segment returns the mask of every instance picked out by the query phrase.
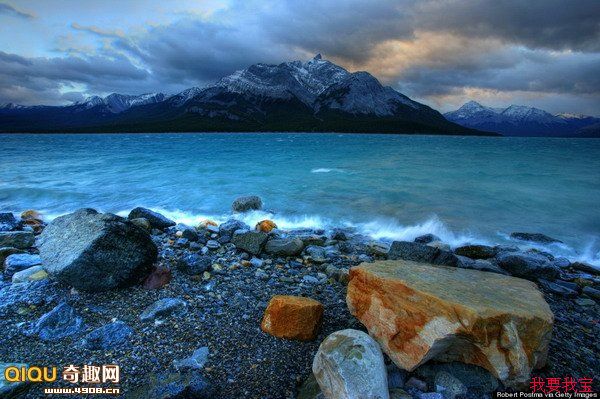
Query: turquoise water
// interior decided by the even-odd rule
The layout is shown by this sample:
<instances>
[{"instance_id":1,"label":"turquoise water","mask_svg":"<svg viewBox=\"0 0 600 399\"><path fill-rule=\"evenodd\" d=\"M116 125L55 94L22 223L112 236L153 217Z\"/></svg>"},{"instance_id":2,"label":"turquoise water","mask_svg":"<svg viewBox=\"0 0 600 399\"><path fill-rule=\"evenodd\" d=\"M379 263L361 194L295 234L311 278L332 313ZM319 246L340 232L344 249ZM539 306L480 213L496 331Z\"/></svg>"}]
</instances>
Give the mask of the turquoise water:
<instances>
[{"instance_id":1,"label":"turquoise water","mask_svg":"<svg viewBox=\"0 0 600 399\"><path fill-rule=\"evenodd\" d=\"M0 210L18 212L30 208L41 210L50 218L80 207L90 207L123 214L135 206L144 206L159 210L182 222L193 223L206 217L223 220L229 216L231 202L237 195L259 194L274 220L282 227L311 227L352 226L376 238L407 239L431 231L453 245L469 242L505 243L511 231L542 232L563 240L566 245L548 248L554 252L598 263L600 240L600 140L580 140L533 138L482 138L392 135L284 134L128 134L87 135L0 135ZM255 213L243 217L250 223L269 215Z\"/></svg>"}]
</instances>

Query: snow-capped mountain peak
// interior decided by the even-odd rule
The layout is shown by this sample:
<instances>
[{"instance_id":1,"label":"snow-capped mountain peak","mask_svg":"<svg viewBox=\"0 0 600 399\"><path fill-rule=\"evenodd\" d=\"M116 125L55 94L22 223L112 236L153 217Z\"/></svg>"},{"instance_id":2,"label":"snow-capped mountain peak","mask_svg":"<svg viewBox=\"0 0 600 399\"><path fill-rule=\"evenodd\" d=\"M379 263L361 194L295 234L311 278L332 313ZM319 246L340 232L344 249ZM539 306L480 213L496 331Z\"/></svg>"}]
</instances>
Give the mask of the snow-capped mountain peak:
<instances>
[{"instance_id":1,"label":"snow-capped mountain peak","mask_svg":"<svg viewBox=\"0 0 600 399\"><path fill-rule=\"evenodd\" d=\"M92 96L87 98L83 101L75 103L76 106L82 106L86 109L88 109L99 106L106 106L108 110L113 113L120 113L129 109L132 107L148 104L160 102L165 99L165 95L162 93L147 93L139 95L126 95L115 93L113 93L103 98L99 96Z\"/></svg>"}]
</instances>

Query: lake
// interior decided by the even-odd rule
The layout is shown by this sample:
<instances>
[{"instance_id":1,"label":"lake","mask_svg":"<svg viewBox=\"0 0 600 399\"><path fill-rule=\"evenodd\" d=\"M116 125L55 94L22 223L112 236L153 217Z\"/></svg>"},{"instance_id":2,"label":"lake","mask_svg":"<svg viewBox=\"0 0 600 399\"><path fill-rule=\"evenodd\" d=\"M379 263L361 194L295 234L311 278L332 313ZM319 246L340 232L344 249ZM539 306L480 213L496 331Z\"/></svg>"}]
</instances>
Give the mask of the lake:
<instances>
[{"instance_id":1,"label":"lake","mask_svg":"<svg viewBox=\"0 0 600 399\"><path fill-rule=\"evenodd\" d=\"M250 224L269 216L282 228L350 226L377 239L411 239L425 233L434 233L453 246L468 242L511 243L507 235L512 231L542 232L565 242L541 249L600 265L600 140L590 139L461 137L341 134L203 134L105 134L52 135L0 134L0 210L17 212L31 208L39 210L49 218L83 207L91 207L124 215L135 206L149 207L181 222L192 224L206 218L222 221L230 217L230 205L237 196L251 194L261 195L267 211L237 216Z\"/></svg>"}]
</instances>

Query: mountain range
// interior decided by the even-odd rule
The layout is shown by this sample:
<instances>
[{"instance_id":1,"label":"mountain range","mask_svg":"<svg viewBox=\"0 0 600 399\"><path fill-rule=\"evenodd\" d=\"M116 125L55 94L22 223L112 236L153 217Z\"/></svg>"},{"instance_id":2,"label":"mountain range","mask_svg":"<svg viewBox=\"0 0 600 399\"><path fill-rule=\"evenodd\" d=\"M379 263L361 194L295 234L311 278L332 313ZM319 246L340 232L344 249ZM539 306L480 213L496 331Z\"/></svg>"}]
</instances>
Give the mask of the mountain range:
<instances>
[{"instance_id":1,"label":"mountain range","mask_svg":"<svg viewBox=\"0 0 600 399\"><path fill-rule=\"evenodd\" d=\"M311 131L450 134L473 135L494 135L492 133L481 131L450 122L439 112L382 84L368 72L351 72L317 55L311 60L286 62L278 65L256 64L225 77L207 87L193 87L176 94L151 93L135 96L114 93L104 97L92 96L84 101L65 106L26 106L11 104L0 105L0 131L9 132L162 132L185 131Z\"/></svg>"},{"instance_id":2,"label":"mountain range","mask_svg":"<svg viewBox=\"0 0 600 399\"><path fill-rule=\"evenodd\" d=\"M498 108L486 107L475 101L469 101L457 110L443 114L448 120L469 128L500 133L507 136L545 136L568 137L599 137L600 125L600 118L574 114L552 114L537 108L518 105L512 105L506 108Z\"/></svg>"}]
</instances>

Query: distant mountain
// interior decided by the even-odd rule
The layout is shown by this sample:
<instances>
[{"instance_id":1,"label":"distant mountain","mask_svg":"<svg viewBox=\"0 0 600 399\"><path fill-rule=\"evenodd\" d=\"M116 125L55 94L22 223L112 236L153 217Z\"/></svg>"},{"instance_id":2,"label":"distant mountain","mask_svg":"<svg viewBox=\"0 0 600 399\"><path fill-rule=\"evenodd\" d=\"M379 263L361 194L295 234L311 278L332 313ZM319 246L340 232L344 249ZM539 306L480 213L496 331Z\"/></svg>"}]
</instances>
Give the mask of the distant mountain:
<instances>
[{"instance_id":1,"label":"distant mountain","mask_svg":"<svg viewBox=\"0 0 600 399\"><path fill-rule=\"evenodd\" d=\"M11 104L0 108L0 131L10 132L115 131L147 132L162 131L317 131L450 134L479 135L490 134L450 123L438 112L405 96L389 87L384 86L368 72L351 73L317 55L312 60L287 62L278 65L256 64L225 77L206 87L193 87L172 96L156 93L132 96L115 93L103 98L95 96L69 106L56 107L44 106L27 107Z\"/></svg>"},{"instance_id":2,"label":"distant mountain","mask_svg":"<svg viewBox=\"0 0 600 399\"><path fill-rule=\"evenodd\" d=\"M600 118L596 118L589 116L569 114L560 114L554 115L537 108L517 105L512 105L504 109L486 107L474 101L469 101L457 110L443 114L448 120L466 127L499 133L509 136L568 136L579 137L579 132L586 127L600 122Z\"/></svg>"}]
</instances>

